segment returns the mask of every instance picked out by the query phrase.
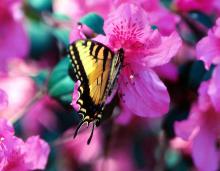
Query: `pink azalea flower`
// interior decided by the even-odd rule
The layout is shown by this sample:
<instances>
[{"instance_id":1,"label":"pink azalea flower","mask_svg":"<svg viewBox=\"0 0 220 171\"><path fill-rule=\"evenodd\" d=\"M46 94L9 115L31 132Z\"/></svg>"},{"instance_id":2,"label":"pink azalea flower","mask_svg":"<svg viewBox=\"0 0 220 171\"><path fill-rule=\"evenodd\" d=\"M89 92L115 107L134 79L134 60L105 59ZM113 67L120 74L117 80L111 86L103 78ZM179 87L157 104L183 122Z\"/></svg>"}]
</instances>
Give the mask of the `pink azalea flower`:
<instances>
[{"instance_id":1,"label":"pink azalea flower","mask_svg":"<svg viewBox=\"0 0 220 171\"><path fill-rule=\"evenodd\" d=\"M181 137L185 140L190 140L192 143L192 154L195 164L199 170L204 171L213 171L219 169L219 154L216 143L217 144L219 140L220 129L219 124L220 126L220 114L219 107L215 105L219 102L220 86L219 82L219 78L220 70L220 65L215 70L212 79L208 82L203 82L200 87L199 92L199 97L198 101L192 108L188 119L180 122L176 122L175 125L176 134ZM214 91L217 94L213 94Z\"/></svg>"},{"instance_id":2,"label":"pink azalea flower","mask_svg":"<svg viewBox=\"0 0 220 171\"><path fill-rule=\"evenodd\" d=\"M142 116L154 117L163 115L168 111L170 99L167 90L165 86L153 70L152 67L160 66L169 62L172 57L176 54L181 45L181 38L174 32L169 36L165 37L160 34L158 30L152 30L148 20L147 14L141 7L131 4L122 4L119 8L111 13L105 22L104 29L106 36L99 35L95 39L109 46L113 51L117 51L118 49L123 48L125 53L124 56L124 66L120 74L118 82L118 90L121 95L122 101L122 106L127 109L132 113Z\"/></svg>"},{"instance_id":3,"label":"pink azalea flower","mask_svg":"<svg viewBox=\"0 0 220 171\"><path fill-rule=\"evenodd\" d=\"M212 63L215 64L220 64L220 18L218 18L216 22L216 26L209 30L208 35L199 41L196 47L196 50L197 58L203 61L204 61L206 69L208 69Z\"/></svg>"},{"instance_id":4,"label":"pink azalea flower","mask_svg":"<svg viewBox=\"0 0 220 171\"><path fill-rule=\"evenodd\" d=\"M210 14L211 13L214 11L217 12L219 12L220 8L219 4L219 0L175 0L174 3L174 7L179 11L187 12L191 11L196 10Z\"/></svg>"},{"instance_id":5,"label":"pink azalea flower","mask_svg":"<svg viewBox=\"0 0 220 171\"><path fill-rule=\"evenodd\" d=\"M139 1L133 0L113 0L115 7L117 7L121 4L126 2L133 3L140 6L141 7L148 13L149 21L151 24L157 26L161 33L165 35L169 35L171 33L176 30L176 24L179 20L178 16L175 15L164 7L163 7L159 1L160 0L137 0Z\"/></svg>"},{"instance_id":6,"label":"pink azalea flower","mask_svg":"<svg viewBox=\"0 0 220 171\"><path fill-rule=\"evenodd\" d=\"M46 165L48 156L50 150L48 144L37 136L33 136L28 138L26 142L19 138L14 135L14 131L12 126L5 120L4 119L0 119L0 170L3 171L26 171L40 169L44 169Z\"/></svg>"},{"instance_id":7,"label":"pink azalea flower","mask_svg":"<svg viewBox=\"0 0 220 171\"><path fill-rule=\"evenodd\" d=\"M26 56L27 55L29 43L28 42L28 38L23 26L21 10L19 8L20 4L21 6L21 2L20 0L14 1L7 0L3 0L0 5L0 26L1 24L0 31L0 38L1 36L0 43L0 58L1 62L0 66L1 70L3 70L7 69L6 66L8 60L12 58L17 57L21 58Z\"/></svg>"}]
</instances>

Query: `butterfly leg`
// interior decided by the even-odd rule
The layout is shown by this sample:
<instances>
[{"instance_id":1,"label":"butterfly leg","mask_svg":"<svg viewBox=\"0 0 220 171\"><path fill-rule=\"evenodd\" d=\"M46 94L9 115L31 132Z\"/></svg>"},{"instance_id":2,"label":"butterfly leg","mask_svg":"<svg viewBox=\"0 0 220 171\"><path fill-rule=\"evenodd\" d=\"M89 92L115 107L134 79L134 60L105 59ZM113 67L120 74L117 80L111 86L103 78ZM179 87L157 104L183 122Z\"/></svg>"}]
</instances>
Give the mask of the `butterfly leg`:
<instances>
[{"instance_id":1,"label":"butterfly leg","mask_svg":"<svg viewBox=\"0 0 220 171\"><path fill-rule=\"evenodd\" d=\"M81 127L86 121L87 120L82 120L78 125L76 129L74 134L74 138L77 136L78 132Z\"/></svg>"},{"instance_id":2,"label":"butterfly leg","mask_svg":"<svg viewBox=\"0 0 220 171\"><path fill-rule=\"evenodd\" d=\"M94 131L95 125L96 127L100 125L100 118L101 120L100 116L101 117L99 114L96 120L97 121L93 121L93 124L91 133L89 139L87 141L88 146L89 145L92 139Z\"/></svg>"},{"instance_id":3,"label":"butterfly leg","mask_svg":"<svg viewBox=\"0 0 220 171\"><path fill-rule=\"evenodd\" d=\"M89 145L92 139L94 131L95 126L95 122L93 122L92 130L89 138L87 141L88 146Z\"/></svg>"}]
</instances>

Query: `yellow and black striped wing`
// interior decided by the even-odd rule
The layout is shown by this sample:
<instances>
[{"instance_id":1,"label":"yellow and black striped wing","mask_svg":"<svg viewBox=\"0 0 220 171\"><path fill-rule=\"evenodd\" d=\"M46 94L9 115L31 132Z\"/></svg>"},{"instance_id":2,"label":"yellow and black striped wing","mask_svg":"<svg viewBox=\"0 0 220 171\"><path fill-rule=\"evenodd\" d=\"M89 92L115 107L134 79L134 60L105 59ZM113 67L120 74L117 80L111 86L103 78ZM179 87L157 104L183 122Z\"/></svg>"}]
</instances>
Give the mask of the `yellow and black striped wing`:
<instances>
[{"instance_id":1,"label":"yellow and black striped wing","mask_svg":"<svg viewBox=\"0 0 220 171\"><path fill-rule=\"evenodd\" d=\"M107 89L109 84L109 80L112 67L112 61L114 54L109 48L102 44L95 41L89 40L79 40L69 45L69 51L73 66L74 73L75 77L75 81L80 80L81 84L79 88L80 97L77 102L80 106L80 110L79 113L83 114L84 117L88 116L91 121L95 118L95 114L101 112L105 102L106 98Z\"/></svg>"}]
</instances>

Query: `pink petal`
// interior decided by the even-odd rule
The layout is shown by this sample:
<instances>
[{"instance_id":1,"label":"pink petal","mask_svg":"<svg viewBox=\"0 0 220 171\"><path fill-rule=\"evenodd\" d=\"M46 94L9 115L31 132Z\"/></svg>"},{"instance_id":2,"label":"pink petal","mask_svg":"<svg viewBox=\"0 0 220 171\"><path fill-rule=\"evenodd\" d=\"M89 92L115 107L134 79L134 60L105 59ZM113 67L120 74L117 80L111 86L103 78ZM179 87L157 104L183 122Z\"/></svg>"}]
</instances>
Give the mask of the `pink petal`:
<instances>
[{"instance_id":1,"label":"pink petal","mask_svg":"<svg viewBox=\"0 0 220 171\"><path fill-rule=\"evenodd\" d=\"M130 149L126 147L123 147L123 149L118 149L112 152L108 157L104 158L99 158L95 163L95 171L102 171L106 170L111 171L134 171L139 170L141 169L137 169L134 164L133 159L130 153ZM108 167L104 167L109 169L103 169L103 163L104 164Z\"/></svg>"},{"instance_id":2,"label":"pink petal","mask_svg":"<svg viewBox=\"0 0 220 171\"><path fill-rule=\"evenodd\" d=\"M206 69L208 69L212 63L217 64L219 64L220 62L220 39L214 36L215 35L211 32L213 31L209 31L209 32L208 36L204 37L203 39L199 41L196 47L196 54L197 58L203 61L204 61Z\"/></svg>"},{"instance_id":3,"label":"pink petal","mask_svg":"<svg viewBox=\"0 0 220 171\"><path fill-rule=\"evenodd\" d=\"M124 68L123 72L121 73L121 77L119 81L120 85L119 90L121 92L123 101L124 101L123 107L127 107L131 112L140 116L147 117L154 117L161 116L167 112L168 112L170 99L167 90L165 86L160 80L156 74L151 70L149 69L139 73L135 73L135 72L130 70L130 68Z\"/></svg>"},{"instance_id":4,"label":"pink petal","mask_svg":"<svg viewBox=\"0 0 220 171\"><path fill-rule=\"evenodd\" d=\"M147 15L143 9L133 4L130 4L127 3L120 5L117 9L111 13L106 21L105 20L104 26L104 30L109 39L110 44L111 42L111 47L118 49L122 47L126 50L128 51L132 49L136 49L136 51L141 48L143 47L144 39L146 35L149 31L150 30L150 26L147 20L148 19Z\"/></svg>"},{"instance_id":5,"label":"pink petal","mask_svg":"<svg viewBox=\"0 0 220 171\"><path fill-rule=\"evenodd\" d=\"M8 138L3 141L3 142L5 146L6 150L3 152L5 152L5 156L7 159L7 163L4 167L4 170L2 171L29 171L27 164L24 161L24 151L21 149L25 147L25 146L24 142L19 138L18 138L14 136L10 137L6 137Z\"/></svg>"},{"instance_id":6,"label":"pink petal","mask_svg":"<svg viewBox=\"0 0 220 171\"><path fill-rule=\"evenodd\" d=\"M48 130L55 130L57 125L57 119L54 114L54 110L59 110L59 106L58 103L48 96L44 96L44 97L34 104L32 106L22 119L22 126L24 130L25 135L31 135L38 134L42 133L42 130L46 128Z\"/></svg>"},{"instance_id":7,"label":"pink petal","mask_svg":"<svg viewBox=\"0 0 220 171\"><path fill-rule=\"evenodd\" d=\"M158 46L154 46L150 45L147 47L146 52L147 53L144 59L144 62L146 62L147 66L152 67L159 66L168 63L171 59L171 58L175 56L182 44L182 42L180 36L175 32L173 32L170 36L166 37L161 37L161 41L159 45ZM155 40L151 42L151 44L155 44L156 43L154 42L159 40ZM146 41L148 41L147 39Z\"/></svg>"},{"instance_id":8,"label":"pink petal","mask_svg":"<svg viewBox=\"0 0 220 171\"><path fill-rule=\"evenodd\" d=\"M7 0L3 0L3 1L0 6L0 21L1 25L0 30L0 38L1 36L0 43L0 59L1 61L0 66L0 70L4 72L8 71L7 70L7 65L8 61L12 58L17 57L21 58L27 55L28 49L28 38L26 32L25 32L22 24L20 18L19 13L21 13L19 9L18 9L16 5L20 5L16 2L18 1L11 2Z\"/></svg>"},{"instance_id":9,"label":"pink petal","mask_svg":"<svg viewBox=\"0 0 220 171\"><path fill-rule=\"evenodd\" d=\"M9 124L6 119L0 118L0 138L3 137L9 136L13 136L14 134L14 130L12 126L12 125Z\"/></svg>"},{"instance_id":10,"label":"pink petal","mask_svg":"<svg viewBox=\"0 0 220 171\"><path fill-rule=\"evenodd\" d=\"M213 30L214 31L214 35L219 38L220 38L220 19L219 17L216 21L216 25ZM220 10L220 5L218 2L219 8Z\"/></svg>"},{"instance_id":11,"label":"pink petal","mask_svg":"<svg viewBox=\"0 0 220 171\"><path fill-rule=\"evenodd\" d=\"M71 104L75 110L75 111L79 111L80 107L79 103L78 105L77 102L80 96L78 89L80 87L81 83L79 80L75 83L74 88L72 99L72 103Z\"/></svg>"},{"instance_id":12,"label":"pink petal","mask_svg":"<svg viewBox=\"0 0 220 171\"><path fill-rule=\"evenodd\" d=\"M94 38L92 39L103 44L107 46L109 43L109 42L107 37L100 34L101 35L98 35Z\"/></svg>"},{"instance_id":13,"label":"pink petal","mask_svg":"<svg viewBox=\"0 0 220 171\"><path fill-rule=\"evenodd\" d=\"M218 169L218 156L216 144L216 138L214 134L209 130L205 128L202 128L194 139L193 141L192 148L192 154L195 164L200 171L214 171Z\"/></svg>"},{"instance_id":14,"label":"pink petal","mask_svg":"<svg viewBox=\"0 0 220 171\"><path fill-rule=\"evenodd\" d=\"M207 111L211 106L211 101L210 97L208 93L209 85L210 85L209 81L206 81L202 82L200 86L198 91L199 95L198 101L199 109L202 111Z\"/></svg>"},{"instance_id":15,"label":"pink petal","mask_svg":"<svg viewBox=\"0 0 220 171\"><path fill-rule=\"evenodd\" d=\"M53 8L55 12L69 16L73 21L78 22L80 18L90 12L94 12L100 15L105 18L111 8L111 1L101 0L92 1L90 0L89 1L83 0L54 0L53 3Z\"/></svg>"},{"instance_id":16,"label":"pink petal","mask_svg":"<svg viewBox=\"0 0 220 171\"><path fill-rule=\"evenodd\" d=\"M212 103L215 108L216 111L220 112L220 104L219 106L220 98L220 66L217 66L214 71L211 81L209 86L208 93L211 98Z\"/></svg>"},{"instance_id":17,"label":"pink petal","mask_svg":"<svg viewBox=\"0 0 220 171\"><path fill-rule=\"evenodd\" d=\"M132 119L132 112L126 107L122 107L119 115L116 119L115 122L120 125L125 125L129 124Z\"/></svg>"},{"instance_id":18,"label":"pink petal","mask_svg":"<svg viewBox=\"0 0 220 171\"><path fill-rule=\"evenodd\" d=\"M23 27L22 23L21 23L17 21L9 21L9 23L2 26L1 25L2 34L4 34L3 37L0 42L0 59L5 59L14 57L18 57L21 58L26 56L28 52L29 46L29 41L26 33Z\"/></svg>"},{"instance_id":19,"label":"pink petal","mask_svg":"<svg viewBox=\"0 0 220 171\"><path fill-rule=\"evenodd\" d=\"M171 34L172 32L176 30L176 25L180 19L179 16L175 16L175 15L165 8L161 6L158 6L156 10L155 8L149 15L150 19L149 19L151 23L157 27L162 34L167 36Z\"/></svg>"},{"instance_id":20,"label":"pink petal","mask_svg":"<svg viewBox=\"0 0 220 171\"><path fill-rule=\"evenodd\" d=\"M179 121L175 122L174 126L176 135L179 137L180 137L185 140L189 140L190 139L195 135L196 135L199 130L199 118L198 118L200 115L198 110L198 106L194 104L191 110L189 118L185 119L187 120Z\"/></svg>"},{"instance_id":21,"label":"pink petal","mask_svg":"<svg viewBox=\"0 0 220 171\"><path fill-rule=\"evenodd\" d=\"M29 166L29 169L33 170L36 169L44 169L47 163L48 157L50 150L49 145L43 140L38 137L40 136L31 136L33 137L29 137L25 143L25 148L26 152L25 161Z\"/></svg>"},{"instance_id":22,"label":"pink petal","mask_svg":"<svg viewBox=\"0 0 220 171\"><path fill-rule=\"evenodd\" d=\"M22 112L17 112L19 111L24 109L24 108L32 97L34 96L35 90L35 85L34 80L27 76L20 76L19 73L15 73L17 72L13 73L13 76L7 77L1 77L0 80L0 89L2 89L7 93L9 104L8 102L8 107L2 111L0 111L0 117L4 117L13 122L14 121L21 117ZM16 88L15 86L16 84Z\"/></svg>"},{"instance_id":23,"label":"pink petal","mask_svg":"<svg viewBox=\"0 0 220 171\"><path fill-rule=\"evenodd\" d=\"M5 109L8 105L8 97L6 93L5 94L5 90L4 92L1 88L0 91L0 110L1 110Z\"/></svg>"},{"instance_id":24,"label":"pink petal","mask_svg":"<svg viewBox=\"0 0 220 171\"><path fill-rule=\"evenodd\" d=\"M72 141L68 141L64 144L64 148L66 148L67 152L70 156L73 156L76 160L81 162L82 163L87 163L93 161L93 159L97 158L102 154L103 150L102 144L103 144L101 140L102 140L102 134L99 128L96 128L94 131L93 137L90 144L88 146L87 143L86 143L91 133L91 127L88 128L82 129L83 131L79 133L75 139L69 139ZM71 129L66 133L71 133L67 135L69 136L67 137L72 137L72 129Z\"/></svg>"},{"instance_id":25,"label":"pink petal","mask_svg":"<svg viewBox=\"0 0 220 171\"><path fill-rule=\"evenodd\" d=\"M150 22L152 25L156 25L162 34L168 35L173 32L176 28L177 18L174 14L170 12L160 4L159 0L138 0L114 0L113 3L115 7L117 7L121 4L126 2L131 3L132 3L141 7L149 14L149 18Z\"/></svg>"},{"instance_id":26,"label":"pink petal","mask_svg":"<svg viewBox=\"0 0 220 171\"><path fill-rule=\"evenodd\" d=\"M170 62L171 63L168 63L164 65L156 67L154 69L156 72L160 77L161 78L163 78L170 81L175 82L178 80L178 67L174 64Z\"/></svg>"}]
</instances>

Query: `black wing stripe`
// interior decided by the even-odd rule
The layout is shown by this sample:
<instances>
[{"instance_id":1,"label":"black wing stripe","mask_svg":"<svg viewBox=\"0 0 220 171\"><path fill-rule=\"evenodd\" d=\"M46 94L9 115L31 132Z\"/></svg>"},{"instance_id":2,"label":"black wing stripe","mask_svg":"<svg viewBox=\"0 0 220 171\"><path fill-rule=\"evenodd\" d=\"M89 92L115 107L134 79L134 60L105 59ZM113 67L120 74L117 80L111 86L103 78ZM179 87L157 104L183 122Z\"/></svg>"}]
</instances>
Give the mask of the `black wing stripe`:
<instances>
[{"instance_id":1,"label":"black wing stripe","mask_svg":"<svg viewBox=\"0 0 220 171\"><path fill-rule=\"evenodd\" d=\"M81 77L84 79L82 80L84 85L89 85L89 82L84 68L80 58L79 53L74 43L73 45L72 45L75 58L75 61L76 59L78 66L79 64L80 71L77 71L81 73ZM89 87L84 87L86 92L87 90L89 94Z\"/></svg>"},{"instance_id":2,"label":"black wing stripe","mask_svg":"<svg viewBox=\"0 0 220 171\"><path fill-rule=\"evenodd\" d=\"M98 46L95 51L95 55L94 55L97 59L98 57L99 52L102 47L103 46L97 45Z\"/></svg>"},{"instance_id":3,"label":"black wing stripe","mask_svg":"<svg viewBox=\"0 0 220 171\"><path fill-rule=\"evenodd\" d=\"M91 42L90 49L90 54L92 57L92 53L95 46L95 43L93 42ZM95 55L94 58L97 58Z\"/></svg>"},{"instance_id":4,"label":"black wing stripe","mask_svg":"<svg viewBox=\"0 0 220 171\"><path fill-rule=\"evenodd\" d=\"M106 48L104 48L103 56L104 54L103 63L103 71L105 71L106 64L109 52L110 51Z\"/></svg>"}]
</instances>

